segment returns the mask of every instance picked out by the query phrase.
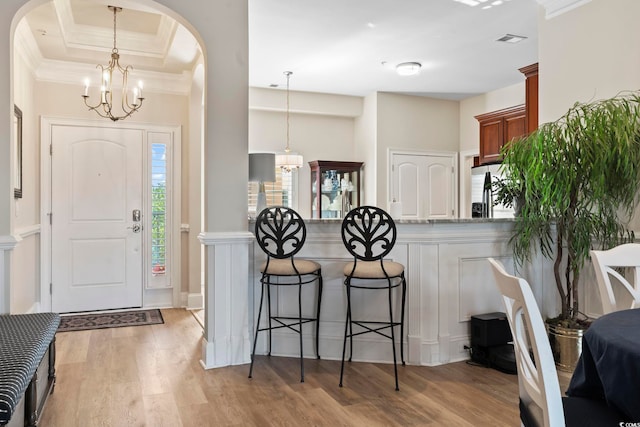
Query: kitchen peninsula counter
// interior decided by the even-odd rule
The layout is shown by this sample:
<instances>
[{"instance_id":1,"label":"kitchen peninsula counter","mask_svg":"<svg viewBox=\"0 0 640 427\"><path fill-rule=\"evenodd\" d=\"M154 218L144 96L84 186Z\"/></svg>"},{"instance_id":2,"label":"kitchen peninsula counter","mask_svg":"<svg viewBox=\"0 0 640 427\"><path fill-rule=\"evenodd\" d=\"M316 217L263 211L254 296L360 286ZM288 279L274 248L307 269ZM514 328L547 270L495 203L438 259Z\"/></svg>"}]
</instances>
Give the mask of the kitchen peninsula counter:
<instances>
[{"instance_id":1,"label":"kitchen peninsula counter","mask_svg":"<svg viewBox=\"0 0 640 427\"><path fill-rule=\"evenodd\" d=\"M470 353L464 347L470 344L469 322L472 315L494 312L504 310L487 258L492 257L500 260L513 272L513 257L508 244L514 222L512 218L465 218L424 220L402 219L396 221L398 236L389 258L404 265L407 282L407 302L404 347L407 364L432 366L467 359ZM319 262L322 266L324 285L321 314L320 335L320 354L323 359L341 359L346 305L342 269L351 259L341 240L341 219L306 219L307 239L299 256ZM355 338L353 359L363 361L392 362L391 346L388 339L370 334ZM260 294L259 267L266 257L254 241L252 265L253 291L250 303L249 330L253 329ZM354 305L380 320L387 320L386 295L354 295ZM547 297L542 291L544 282L553 278L540 272L550 272L549 261L537 256L523 276L536 278L531 284L539 301ZM298 335L281 329L273 335L273 354L295 356L299 354ZM297 315L297 293L287 288L273 298L281 315ZM312 328L305 328L304 340L306 355L313 355ZM316 295L310 291L304 295L305 304L311 311ZM258 353L266 349L264 340L258 342ZM253 231L253 220L248 227Z\"/></svg>"},{"instance_id":2,"label":"kitchen peninsula counter","mask_svg":"<svg viewBox=\"0 0 640 427\"><path fill-rule=\"evenodd\" d=\"M404 224L434 224L457 223L473 223L514 222L516 218L442 218L440 219L397 219L393 221L397 224L395 225ZM339 218L330 218L328 219L304 219L305 224L314 223L341 224L343 219Z\"/></svg>"}]
</instances>

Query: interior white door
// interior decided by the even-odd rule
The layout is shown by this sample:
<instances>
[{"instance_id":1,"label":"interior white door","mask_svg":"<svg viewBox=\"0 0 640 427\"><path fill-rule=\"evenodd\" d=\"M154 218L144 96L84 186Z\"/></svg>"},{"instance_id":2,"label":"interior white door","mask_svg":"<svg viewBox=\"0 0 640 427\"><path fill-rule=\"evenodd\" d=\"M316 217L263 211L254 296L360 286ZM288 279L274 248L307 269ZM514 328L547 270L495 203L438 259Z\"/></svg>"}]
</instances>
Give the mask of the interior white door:
<instances>
[{"instance_id":1,"label":"interior white door","mask_svg":"<svg viewBox=\"0 0 640 427\"><path fill-rule=\"evenodd\" d=\"M402 203L402 217L407 219L450 218L455 217L455 190L454 157L446 155L423 155L394 153L392 157L391 192L391 198Z\"/></svg>"},{"instance_id":2,"label":"interior white door","mask_svg":"<svg viewBox=\"0 0 640 427\"><path fill-rule=\"evenodd\" d=\"M52 244L52 310L58 312L69 312L110 309L142 306L142 275L143 259L141 222L134 221L134 212L142 209L143 130L57 125L52 128L51 192L52 220L51 230Z\"/></svg>"}]
</instances>

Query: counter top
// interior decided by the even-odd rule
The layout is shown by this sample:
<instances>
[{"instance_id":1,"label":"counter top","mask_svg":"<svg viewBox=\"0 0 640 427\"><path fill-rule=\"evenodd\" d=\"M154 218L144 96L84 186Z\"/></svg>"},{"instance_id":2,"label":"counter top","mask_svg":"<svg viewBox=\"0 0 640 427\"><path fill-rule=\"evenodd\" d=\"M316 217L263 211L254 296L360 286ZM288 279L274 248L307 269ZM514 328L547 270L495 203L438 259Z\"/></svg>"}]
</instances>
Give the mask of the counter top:
<instances>
[{"instance_id":1,"label":"counter top","mask_svg":"<svg viewBox=\"0 0 640 427\"><path fill-rule=\"evenodd\" d=\"M441 224L464 223L491 223L514 222L515 218L443 218L441 219L403 219L395 220L395 224ZM305 219L304 222L312 224L320 224L324 223L329 224L334 224L343 222L341 218L332 218L328 219ZM255 219L251 220L255 222Z\"/></svg>"}]
</instances>

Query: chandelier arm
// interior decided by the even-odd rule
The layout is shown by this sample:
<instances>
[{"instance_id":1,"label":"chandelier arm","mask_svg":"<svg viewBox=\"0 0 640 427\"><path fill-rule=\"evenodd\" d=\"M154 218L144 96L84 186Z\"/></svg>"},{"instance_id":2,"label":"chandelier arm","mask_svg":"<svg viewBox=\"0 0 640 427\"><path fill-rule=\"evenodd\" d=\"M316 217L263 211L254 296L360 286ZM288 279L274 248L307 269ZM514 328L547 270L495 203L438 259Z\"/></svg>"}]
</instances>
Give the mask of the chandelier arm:
<instances>
[{"instance_id":1,"label":"chandelier arm","mask_svg":"<svg viewBox=\"0 0 640 427\"><path fill-rule=\"evenodd\" d=\"M112 118L108 115L103 113L99 110L99 108L101 104L95 105L97 106L92 106L88 104L86 99L88 98L87 96L83 96L85 103L89 109L89 111L95 111L100 117L107 118Z\"/></svg>"}]
</instances>

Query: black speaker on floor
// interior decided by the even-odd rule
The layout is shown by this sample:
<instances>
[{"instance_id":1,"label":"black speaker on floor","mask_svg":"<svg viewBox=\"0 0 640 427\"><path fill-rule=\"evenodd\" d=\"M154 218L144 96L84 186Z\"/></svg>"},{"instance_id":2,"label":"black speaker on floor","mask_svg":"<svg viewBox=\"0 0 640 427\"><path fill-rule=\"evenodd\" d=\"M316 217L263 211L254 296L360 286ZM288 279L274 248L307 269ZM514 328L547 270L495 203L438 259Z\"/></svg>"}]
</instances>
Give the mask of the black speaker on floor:
<instances>
[{"instance_id":1,"label":"black speaker on floor","mask_svg":"<svg viewBox=\"0 0 640 427\"><path fill-rule=\"evenodd\" d=\"M506 315L502 311L471 316L471 359L475 362L508 373L513 374L517 373L515 357L512 341L512 336Z\"/></svg>"}]
</instances>

